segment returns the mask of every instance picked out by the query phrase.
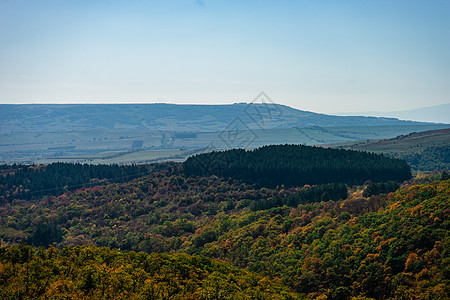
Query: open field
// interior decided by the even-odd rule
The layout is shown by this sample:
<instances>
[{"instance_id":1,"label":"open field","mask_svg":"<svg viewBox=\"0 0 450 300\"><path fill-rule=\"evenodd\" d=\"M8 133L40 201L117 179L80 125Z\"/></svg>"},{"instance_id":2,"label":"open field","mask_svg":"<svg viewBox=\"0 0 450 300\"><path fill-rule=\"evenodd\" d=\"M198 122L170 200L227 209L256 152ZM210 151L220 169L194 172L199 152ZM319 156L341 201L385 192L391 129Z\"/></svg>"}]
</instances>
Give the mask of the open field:
<instances>
[{"instance_id":1,"label":"open field","mask_svg":"<svg viewBox=\"0 0 450 300\"><path fill-rule=\"evenodd\" d=\"M424 125L358 126L302 127L241 130L242 126L229 126L226 131L210 132L190 132L156 131L137 129L98 129L61 132L48 132L44 131L4 133L0 135L0 163L33 163L38 164L58 161L71 162L102 163L117 163L121 164L150 162L170 160L182 161L190 155L209 149L249 148L253 148L271 144L298 144L311 145L334 144L349 145L349 143L359 143L377 139L387 139L416 132L446 128L450 125L438 124L426 124Z\"/></svg>"},{"instance_id":2,"label":"open field","mask_svg":"<svg viewBox=\"0 0 450 300\"><path fill-rule=\"evenodd\" d=\"M139 164L160 162L169 161L184 161L189 156L204 151L201 149L188 150L172 149L166 149L162 150L147 150L107 152L91 155L50 157L38 159L34 162L37 164L47 164L55 162L75 162L79 163L102 164Z\"/></svg>"}]
</instances>

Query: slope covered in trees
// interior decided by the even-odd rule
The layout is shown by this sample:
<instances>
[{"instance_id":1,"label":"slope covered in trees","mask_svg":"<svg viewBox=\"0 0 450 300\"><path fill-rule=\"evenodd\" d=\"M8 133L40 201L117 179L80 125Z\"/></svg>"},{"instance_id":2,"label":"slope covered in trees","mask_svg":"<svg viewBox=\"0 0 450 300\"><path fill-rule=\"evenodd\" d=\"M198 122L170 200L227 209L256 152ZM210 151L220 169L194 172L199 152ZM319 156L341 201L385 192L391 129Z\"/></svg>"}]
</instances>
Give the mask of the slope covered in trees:
<instances>
[{"instance_id":1,"label":"slope covered in trees","mask_svg":"<svg viewBox=\"0 0 450 300\"><path fill-rule=\"evenodd\" d=\"M82 164L60 163L54 163L47 165L32 166L22 165L0 165L0 169L4 176L0 176L0 201L10 200L16 198L25 199L38 198L44 195L58 195L68 190L74 190L82 187L97 185L101 183L124 182L148 174L153 168L165 165L130 165L126 166L112 165L98 165Z\"/></svg>"},{"instance_id":2,"label":"slope covered in trees","mask_svg":"<svg viewBox=\"0 0 450 300\"><path fill-rule=\"evenodd\" d=\"M332 299L346 299L357 295L378 299L447 299L450 295L450 238L449 234L450 222L450 181L445 182L410 186L384 196L354 197L341 202L324 202L311 205L299 205L295 210L285 207L237 215L228 219L229 224L241 224L247 220L255 220L240 227L234 227L227 233L197 252L210 256L231 261L236 265L269 276L281 278L283 282L305 297L327 296Z\"/></svg>"},{"instance_id":3,"label":"slope covered in trees","mask_svg":"<svg viewBox=\"0 0 450 300\"><path fill-rule=\"evenodd\" d=\"M192 256L184 254L152 254L120 251L89 246L69 247L59 250L52 247L47 249L35 249L25 245L0 248L0 299L7 299L292 299L295 295L280 284L260 275L200 256Z\"/></svg>"},{"instance_id":4,"label":"slope covered in trees","mask_svg":"<svg viewBox=\"0 0 450 300\"><path fill-rule=\"evenodd\" d=\"M390 180L403 181L409 179L411 175L409 166L402 160L386 158L380 155L363 152L296 145L272 145L251 150L237 149L193 155L183 163L183 171L189 175L208 175L213 174L218 176L229 177L252 183L256 183L267 187L282 186L302 186L306 184L319 184L335 182L354 184L361 184L368 180L380 182Z\"/></svg>"},{"instance_id":5,"label":"slope covered in trees","mask_svg":"<svg viewBox=\"0 0 450 300\"><path fill-rule=\"evenodd\" d=\"M96 286L91 295L101 292L100 270L106 270L113 275L104 280L114 281L114 269L121 269L120 264L108 265L98 253L107 251L102 246L150 253L171 252L199 255L228 262L236 267L258 274L257 283L264 277L287 287L299 297L341 299L362 296L378 299L399 298L445 299L449 297L449 273L450 181L432 181L425 177L402 185L401 189L389 194L393 184L356 186L348 186L343 190L343 185L337 184L283 188L263 188L230 178L226 179L213 176L186 176L178 164L167 164L160 170L128 182L83 188L57 196L47 196L26 200L16 197L0 205L0 236L3 245L26 242L35 246L53 245L59 249L69 246L71 260L77 245L93 244L94 248L88 247L93 255L84 257L89 261L93 257L95 268L87 273L52 273L48 285L58 282L60 288L86 297L84 278ZM35 267L44 275L52 263L45 259L35 258L28 262L12 263L6 260L0 270L1 292L23 287L28 271ZM169 271L187 273L195 277L202 272L206 265L176 264ZM175 289L180 293L191 291L183 282L177 283ZM160 281L152 281L158 290L166 285ZM134 290L123 280L124 288L118 292ZM247 294L246 290L240 286L236 295ZM193 279L197 292L204 288ZM116 276L121 280L127 273L125 266L123 273ZM82 271L88 265L80 264ZM116 253L117 257L128 254ZM54 257L65 257L62 253ZM434 180L442 178L435 175Z\"/></svg>"},{"instance_id":6,"label":"slope covered in trees","mask_svg":"<svg viewBox=\"0 0 450 300\"><path fill-rule=\"evenodd\" d=\"M286 190L262 189L233 180L226 180L215 177L186 177L173 165L167 164L166 170L154 172L150 175L125 183L81 188L75 191L65 193L59 196L47 196L26 201L18 198L3 203L0 207L0 238L10 242L27 242L36 246L54 244L61 246L89 244L132 250L161 252L179 249L184 242L190 240L195 232L209 217L243 209L252 202L284 194L295 193L295 189Z\"/></svg>"}]
</instances>

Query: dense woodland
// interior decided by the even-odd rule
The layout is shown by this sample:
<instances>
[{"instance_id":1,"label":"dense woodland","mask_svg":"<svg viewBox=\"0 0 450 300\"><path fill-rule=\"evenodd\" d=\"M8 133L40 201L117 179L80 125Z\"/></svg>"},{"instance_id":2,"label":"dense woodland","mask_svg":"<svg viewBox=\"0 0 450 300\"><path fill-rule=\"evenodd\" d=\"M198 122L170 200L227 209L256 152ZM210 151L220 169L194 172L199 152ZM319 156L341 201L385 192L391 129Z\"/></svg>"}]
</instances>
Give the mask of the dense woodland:
<instances>
[{"instance_id":1,"label":"dense woodland","mask_svg":"<svg viewBox=\"0 0 450 300\"><path fill-rule=\"evenodd\" d=\"M417 170L429 171L440 170L445 170L450 171L450 144L445 146L435 147L431 147L427 148L420 152L402 155L398 153L396 156L406 161L410 165L412 169Z\"/></svg>"},{"instance_id":2,"label":"dense woodland","mask_svg":"<svg viewBox=\"0 0 450 300\"><path fill-rule=\"evenodd\" d=\"M195 155L187 159L183 164L184 172L189 175L214 175L235 178L246 182L253 183L268 187L274 187L283 185L287 187L300 186L307 184L321 184L335 182L351 184L361 184L368 180L380 182L390 180L403 181L411 178L410 167L403 160L388 158L381 155L365 152L296 145L271 145L252 150L236 149L224 151L218 151Z\"/></svg>"},{"instance_id":3,"label":"dense woodland","mask_svg":"<svg viewBox=\"0 0 450 300\"><path fill-rule=\"evenodd\" d=\"M25 198L6 190L13 198L4 198L0 205L0 299L27 298L31 299L102 298L153 299L167 298L198 299L278 299L448 299L450 295L450 181L447 173L424 176L419 174L406 182L366 182L360 185L337 183L292 186L288 184L265 186L229 177L187 175L181 164L168 163L160 165L145 166L148 174L134 179L111 183L105 181L93 186L87 185L59 194ZM6 166L1 172L13 177L17 172Z\"/></svg>"},{"instance_id":4,"label":"dense woodland","mask_svg":"<svg viewBox=\"0 0 450 300\"><path fill-rule=\"evenodd\" d=\"M217 261L201 256L192 256L185 254L153 254L130 252L122 252L103 247L84 246L66 247L61 250L51 247L47 249L36 249L23 245L0 248L0 299L156 299L292 299L295 295L279 283L254 273L233 267L226 263Z\"/></svg>"},{"instance_id":5,"label":"dense woodland","mask_svg":"<svg viewBox=\"0 0 450 300\"><path fill-rule=\"evenodd\" d=\"M9 200L16 198L23 199L29 199L39 197L45 195L59 195L66 191L75 189L86 186L93 186L106 183L115 182L124 182L148 174L154 167L160 165L130 165L126 166L112 165L100 165L61 163L54 163L47 165L32 166L24 165L0 165L0 173L5 176L0 176L0 197Z\"/></svg>"},{"instance_id":6,"label":"dense woodland","mask_svg":"<svg viewBox=\"0 0 450 300\"><path fill-rule=\"evenodd\" d=\"M365 189L363 195L365 197L369 197L375 195L382 194L380 193L387 194L391 192L394 192L400 187L398 183L393 181L388 181L390 182L382 182L378 183L376 182L368 184L368 185ZM445 172L443 176L445 179Z\"/></svg>"}]
</instances>

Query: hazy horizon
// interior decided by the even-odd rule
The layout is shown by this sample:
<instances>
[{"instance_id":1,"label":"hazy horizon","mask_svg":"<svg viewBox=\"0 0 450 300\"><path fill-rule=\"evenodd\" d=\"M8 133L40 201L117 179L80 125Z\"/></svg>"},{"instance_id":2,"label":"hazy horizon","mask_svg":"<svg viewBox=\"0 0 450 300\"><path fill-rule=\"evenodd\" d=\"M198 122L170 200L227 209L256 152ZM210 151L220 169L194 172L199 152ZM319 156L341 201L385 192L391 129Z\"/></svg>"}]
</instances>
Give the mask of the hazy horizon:
<instances>
[{"instance_id":1,"label":"hazy horizon","mask_svg":"<svg viewBox=\"0 0 450 300\"><path fill-rule=\"evenodd\" d=\"M450 44L447 39L450 34L450 1L376 1L245 1L123 1L0 1L0 104L48 103L162 103L185 104L228 104L252 101L262 90L276 103L303 110L324 113L375 111L402 111L449 103L450 87Z\"/></svg>"},{"instance_id":2,"label":"hazy horizon","mask_svg":"<svg viewBox=\"0 0 450 300\"><path fill-rule=\"evenodd\" d=\"M227 103L228 102L220 103L186 103L164 102L98 102L93 101L89 102L34 102L12 103L0 103L0 104L11 105L84 105L107 104L124 104L128 105L139 104L158 104L181 105L227 105L240 104L263 103L260 101L246 101ZM422 106L410 109L396 110L390 111L386 110L374 111L356 111L352 112L348 111L339 111L325 113L320 111L305 110L305 109L294 107L290 105L270 101L265 103L274 104L287 106L295 109L308 111L316 113L330 114L334 114L344 116L347 114L353 116L357 116L358 113L369 116L378 113L396 113L412 111L423 109L442 107L447 108L450 104L450 103L446 103L434 105L430 105Z\"/></svg>"}]
</instances>

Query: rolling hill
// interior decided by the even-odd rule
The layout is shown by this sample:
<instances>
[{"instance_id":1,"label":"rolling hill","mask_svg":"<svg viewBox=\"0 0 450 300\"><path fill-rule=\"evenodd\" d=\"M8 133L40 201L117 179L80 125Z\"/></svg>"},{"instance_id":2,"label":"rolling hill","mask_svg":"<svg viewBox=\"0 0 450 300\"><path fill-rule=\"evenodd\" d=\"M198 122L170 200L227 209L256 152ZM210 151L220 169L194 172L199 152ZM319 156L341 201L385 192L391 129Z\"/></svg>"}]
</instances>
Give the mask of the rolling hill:
<instances>
[{"instance_id":1,"label":"rolling hill","mask_svg":"<svg viewBox=\"0 0 450 300\"><path fill-rule=\"evenodd\" d=\"M273 144L297 144L314 145L334 143L345 143L370 139L385 139L414 132L446 128L450 125L444 124L404 121L391 118L361 117L355 116L349 117L328 115L299 110L284 105L272 104L239 103L231 105L186 105L164 104L101 104L67 105L0 105L0 163L25 163L34 164L57 162L117 163L121 164L144 163L171 160L181 161L190 155L210 149L252 148Z\"/></svg>"},{"instance_id":2,"label":"rolling hill","mask_svg":"<svg viewBox=\"0 0 450 300\"><path fill-rule=\"evenodd\" d=\"M368 141L345 145L339 145L336 147L347 149L365 151L385 154L389 156L404 159L414 170L430 171L437 170L450 170L450 129L440 129L421 132L415 132L405 135L401 135L391 139L385 139L373 141Z\"/></svg>"},{"instance_id":3,"label":"rolling hill","mask_svg":"<svg viewBox=\"0 0 450 300\"><path fill-rule=\"evenodd\" d=\"M95 129L137 129L183 131L206 131L211 132L224 130L237 119L241 123L242 129L307 127L316 126L359 126L392 125L411 125L421 123L388 118L367 117L355 116L334 116L299 110L287 106L276 104L267 104L239 103L231 105L181 105L156 103L154 104L81 104L59 105L55 104L41 105L0 105L1 130L4 132L28 130L35 131L63 131Z\"/></svg>"}]
</instances>

